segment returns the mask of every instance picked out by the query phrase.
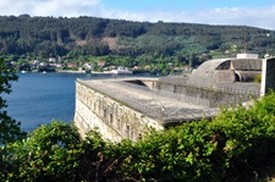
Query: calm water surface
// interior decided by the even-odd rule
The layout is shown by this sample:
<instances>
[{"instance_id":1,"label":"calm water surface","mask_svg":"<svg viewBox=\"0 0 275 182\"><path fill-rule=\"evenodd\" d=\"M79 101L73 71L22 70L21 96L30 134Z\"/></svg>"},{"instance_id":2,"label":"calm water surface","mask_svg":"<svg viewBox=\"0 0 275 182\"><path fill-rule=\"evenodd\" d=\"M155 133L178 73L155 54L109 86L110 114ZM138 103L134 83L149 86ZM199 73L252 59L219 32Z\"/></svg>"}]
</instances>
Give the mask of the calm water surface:
<instances>
[{"instance_id":1,"label":"calm water surface","mask_svg":"<svg viewBox=\"0 0 275 182\"><path fill-rule=\"evenodd\" d=\"M75 98L75 82L76 78L81 78L86 77L89 75L81 74L51 73L43 74L41 73L28 73L24 74L18 74L19 80L13 83L12 86L13 92L9 95L4 97L7 101L8 107L7 111L10 116L18 121L20 121L22 129L26 131L31 131L36 128L42 124L46 124L54 119L67 122L71 122L74 116Z\"/></svg>"}]
</instances>

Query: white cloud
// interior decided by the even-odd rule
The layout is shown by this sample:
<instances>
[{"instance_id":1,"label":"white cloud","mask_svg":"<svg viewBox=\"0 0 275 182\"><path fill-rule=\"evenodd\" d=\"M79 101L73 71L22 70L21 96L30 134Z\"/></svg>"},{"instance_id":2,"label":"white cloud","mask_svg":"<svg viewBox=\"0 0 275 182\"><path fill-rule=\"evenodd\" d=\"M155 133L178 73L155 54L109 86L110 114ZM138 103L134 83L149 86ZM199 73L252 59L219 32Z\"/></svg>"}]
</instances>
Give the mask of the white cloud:
<instances>
[{"instance_id":1,"label":"white cloud","mask_svg":"<svg viewBox=\"0 0 275 182\"><path fill-rule=\"evenodd\" d=\"M75 16L86 15L84 14L90 15L95 15L92 13L96 13L101 7L100 2L101 4L101 0L12 0L14 1L8 0L0 0L0 4L1 14L4 15L12 15L29 14L33 16L66 16L70 17Z\"/></svg>"},{"instance_id":2,"label":"white cloud","mask_svg":"<svg viewBox=\"0 0 275 182\"><path fill-rule=\"evenodd\" d=\"M252 8L248 9L242 8L227 8L217 9L203 12L196 14L199 16L194 16L193 21L201 22L205 22L213 24L226 24L245 25L256 26L258 27L275 29L275 17L273 16L275 12L275 6L269 6L271 7Z\"/></svg>"},{"instance_id":3,"label":"white cloud","mask_svg":"<svg viewBox=\"0 0 275 182\"><path fill-rule=\"evenodd\" d=\"M46 1L42 3L39 3L35 4L32 15L46 16L50 15L55 16L69 16L67 17L78 16L88 14L92 12L96 12L99 10L100 4L100 0L68 0L64 1L56 0L52 0L50 1Z\"/></svg>"},{"instance_id":4,"label":"white cloud","mask_svg":"<svg viewBox=\"0 0 275 182\"><path fill-rule=\"evenodd\" d=\"M124 15L128 15L132 19L140 21L156 21L160 20L170 22L180 22L197 23L225 25L246 25L260 27L275 30L275 6L269 6L271 7L253 8L247 9L238 7L234 8L218 8L210 10L201 11L193 12L154 12L134 13L134 14L130 13L122 12L124 13L118 12L116 13L119 18L128 17Z\"/></svg>"},{"instance_id":5,"label":"white cloud","mask_svg":"<svg viewBox=\"0 0 275 182\"><path fill-rule=\"evenodd\" d=\"M92 16L116 19L122 19L138 21L146 21L155 22L161 20L167 22L182 22L195 23L233 25L246 25L267 28L275 30L275 6L254 8L250 8L246 9L241 7L229 8L226 7L222 8L218 8L196 11L197 12L175 11L161 11L139 12L124 11L117 9L109 9L105 8L103 2L100 0L0 0L1 15L12 15L29 14L33 16L65 16L69 17L88 16Z\"/></svg>"}]
</instances>

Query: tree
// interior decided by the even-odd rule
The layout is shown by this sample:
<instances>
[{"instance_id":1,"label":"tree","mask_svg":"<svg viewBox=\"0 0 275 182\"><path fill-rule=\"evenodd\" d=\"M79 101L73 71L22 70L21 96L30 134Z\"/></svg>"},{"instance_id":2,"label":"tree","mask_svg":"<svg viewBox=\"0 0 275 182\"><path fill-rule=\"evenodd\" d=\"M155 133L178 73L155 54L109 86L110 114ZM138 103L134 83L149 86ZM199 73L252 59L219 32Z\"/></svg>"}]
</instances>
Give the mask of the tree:
<instances>
[{"instance_id":1,"label":"tree","mask_svg":"<svg viewBox=\"0 0 275 182\"><path fill-rule=\"evenodd\" d=\"M13 119L9 116L8 115L6 110L5 110L7 107L6 100L3 99L3 97L0 97L0 145L6 144L13 141L24 138L26 135L26 133L21 131L20 126L20 122L18 122ZM8 67L4 59L0 59L0 94L10 94L12 90L11 89L11 81L16 81L18 78L15 73L13 69Z\"/></svg>"}]
</instances>

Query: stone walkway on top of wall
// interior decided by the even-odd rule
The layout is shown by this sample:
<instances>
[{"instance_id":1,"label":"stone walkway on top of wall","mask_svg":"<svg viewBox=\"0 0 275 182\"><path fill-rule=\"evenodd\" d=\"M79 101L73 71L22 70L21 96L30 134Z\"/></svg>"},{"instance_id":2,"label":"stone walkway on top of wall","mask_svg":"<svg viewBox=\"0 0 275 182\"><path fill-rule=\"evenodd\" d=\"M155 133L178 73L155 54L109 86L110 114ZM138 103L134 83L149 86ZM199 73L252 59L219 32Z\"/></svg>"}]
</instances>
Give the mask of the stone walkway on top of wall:
<instances>
[{"instance_id":1,"label":"stone walkway on top of wall","mask_svg":"<svg viewBox=\"0 0 275 182\"><path fill-rule=\"evenodd\" d=\"M198 120L204 118L210 118L214 116L219 112L219 108L210 108L206 106L193 104L192 100L189 102L184 102L177 99L166 97L162 95L155 93L146 87L133 84L127 83L122 79L108 79L104 80L76 80L79 82L86 85L91 88L112 98L117 101L122 103L150 117L160 120L164 125L169 124L176 123L193 120ZM139 79L144 79L143 77Z\"/></svg>"}]
</instances>

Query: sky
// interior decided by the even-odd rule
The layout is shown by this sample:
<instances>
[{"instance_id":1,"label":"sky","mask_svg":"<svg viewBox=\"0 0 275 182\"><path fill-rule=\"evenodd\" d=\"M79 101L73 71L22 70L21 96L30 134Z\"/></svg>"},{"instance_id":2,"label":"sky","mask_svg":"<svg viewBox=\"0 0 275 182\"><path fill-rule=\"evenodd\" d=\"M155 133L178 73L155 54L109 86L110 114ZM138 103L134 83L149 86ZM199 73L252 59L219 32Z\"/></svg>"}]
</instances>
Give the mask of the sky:
<instances>
[{"instance_id":1,"label":"sky","mask_svg":"<svg viewBox=\"0 0 275 182\"><path fill-rule=\"evenodd\" d=\"M23 14L28 14L32 16L41 16L70 17L89 16L116 19L120 19L136 21L144 21L155 22L159 21L168 22L174 22L197 23L217 25L244 25L268 29L275 30L275 0L0 0L0 15L13 15L17 16Z\"/></svg>"}]
</instances>

